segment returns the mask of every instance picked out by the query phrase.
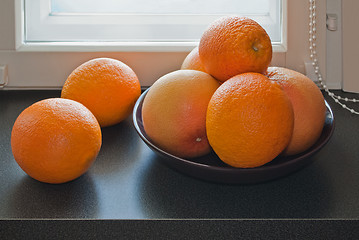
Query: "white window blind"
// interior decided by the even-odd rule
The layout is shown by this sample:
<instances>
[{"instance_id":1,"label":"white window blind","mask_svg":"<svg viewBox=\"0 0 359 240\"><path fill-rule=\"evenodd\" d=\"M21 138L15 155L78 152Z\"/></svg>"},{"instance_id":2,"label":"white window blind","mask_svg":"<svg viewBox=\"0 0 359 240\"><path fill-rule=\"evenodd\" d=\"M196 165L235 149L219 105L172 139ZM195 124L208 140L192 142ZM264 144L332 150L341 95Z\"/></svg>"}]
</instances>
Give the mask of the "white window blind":
<instances>
[{"instance_id":1,"label":"white window blind","mask_svg":"<svg viewBox=\"0 0 359 240\"><path fill-rule=\"evenodd\" d=\"M79 43L98 42L102 43L115 42L126 44L138 43L142 44L151 43L163 44L170 43L174 45L189 44L196 44L208 24L221 16L228 15L237 15L250 17L258 22L265 28L272 40L275 50L286 49L286 21L285 10L286 0L223 0L219 1L207 0L156 0L152 1L144 0L62 0L24 0L24 43L45 43L54 42Z\"/></svg>"}]
</instances>

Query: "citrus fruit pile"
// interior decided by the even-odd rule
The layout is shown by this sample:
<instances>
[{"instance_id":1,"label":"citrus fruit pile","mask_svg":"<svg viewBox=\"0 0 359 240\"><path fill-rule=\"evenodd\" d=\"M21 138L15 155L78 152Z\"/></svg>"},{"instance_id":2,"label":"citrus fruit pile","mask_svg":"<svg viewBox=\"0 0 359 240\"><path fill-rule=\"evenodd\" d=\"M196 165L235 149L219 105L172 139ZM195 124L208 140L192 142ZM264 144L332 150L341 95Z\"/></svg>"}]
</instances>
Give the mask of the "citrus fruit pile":
<instances>
[{"instance_id":1,"label":"citrus fruit pile","mask_svg":"<svg viewBox=\"0 0 359 240\"><path fill-rule=\"evenodd\" d=\"M30 176L39 181L49 183L63 183L76 179L87 171L95 160L101 148L102 140L101 127L111 126L122 121L130 114L137 99L141 93L140 83L135 73L130 67L118 60L107 58L96 58L84 63L75 69L68 77L63 87L60 98L53 98L42 100L33 104L20 113L13 126L11 137L11 146L14 157L19 166Z\"/></svg>"},{"instance_id":2,"label":"citrus fruit pile","mask_svg":"<svg viewBox=\"0 0 359 240\"><path fill-rule=\"evenodd\" d=\"M326 107L324 99L319 89L312 81L302 74L289 69L278 67L269 67L272 57L272 47L270 38L264 29L256 22L248 18L232 16L221 18L213 22L204 32L200 40L199 46L193 49L184 60L180 69L160 77L151 87L145 96L142 108L142 117L145 132L154 143L167 152L176 156L187 158L199 157L208 153L213 149L222 161L233 167L248 168L262 166L280 155L295 155L307 150L318 140L324 124ZM118 60L107 58L97 58L86 62L76 68L68 77L63 86L60 98L52 98L39 101L25 109L17 118L12 129L11 142L12 151L17 164L32 178L48 183L63 183L73 180L85 173L95 160L100 150L102 142L101 128L116 124L128 117L141 93L140 83L135 73L130 67Z\"/></svg>"},{"instance_id":3,"label":"citrus fruit pile","mask_svg":"<svg viewBox=\"0 0 359 240\"><path fill-rule=\"evenodd\" d=\"M249 18L233 16L226 16L214 21L203 33L198 46L191 51L183 61L181 69L167 74L158 79L149 90L144 99L142 110L142 117L145 132L152 141L161 148L169 153L179 157L190 158L198 157L208 153L213 149L220 159L227 164L234 167L245 168L259 167L271 161L279 155L293 155L302 153L312 146L319 138L324 125L326 108L324 99L320 90L311 80L301 73L282 67L269 67L272 59L272 47L270 38L264 29L256 22Z\"/></svg>"}]
</instances>

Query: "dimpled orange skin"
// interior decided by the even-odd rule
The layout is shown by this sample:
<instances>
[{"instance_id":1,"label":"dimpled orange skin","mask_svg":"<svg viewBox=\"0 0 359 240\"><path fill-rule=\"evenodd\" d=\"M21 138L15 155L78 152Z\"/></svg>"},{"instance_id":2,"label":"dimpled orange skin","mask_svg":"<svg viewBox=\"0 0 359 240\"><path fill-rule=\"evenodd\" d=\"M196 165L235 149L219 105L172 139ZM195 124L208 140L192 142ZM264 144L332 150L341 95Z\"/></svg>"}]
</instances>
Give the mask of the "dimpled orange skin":
<instances>
[{"instance_id":1,"label":"dimpled orange skin","mask_svg":"<svg viewBox=\"0 0 359 240\"><path fill-rule=\"evenodd\" d=\"M196 70L206 72L204 67L201 61L199 56L198 47L195 47L186 57L183 62L181 66L181 70L182 69Z\"/></svg>"},{"instance_id":2,"label":"dimpled orange skin","mask_svg":"<svg viewBox=\"0 0 359 240\"><path fill-rule=\"evenodd\" d=\"M75 69L68 77L64 85L60 97L74 100L79 102L86 106L95 116L102 127L110 126L118 123L128 117L132 110L137 99L141 93L141 87L138 79L135 73L130 67L118 60L107 58L96 58L84 63Z\"/></svg>"},{"instance_id":3,"label":"dimpled orange skin","mask_svg":"<svg viewBox=\"0 0 359 240\"><path fill-rule=\"evenodd\" d=\"M219 82L208 74L197 70L178 70L165 75L156 81L151 87L144 100L142 110L142 118L145 132L154 143L160 148L169 153L178 157L188 158L192 158L204 155L210 152L210 146L207 139L206 132L206 114L208 103L212 95L219 86Z\"/></svg>"},{"instance_id":4,"label":"dimpled orange skin","mask_svg":"<svg viewBox=\"0 0 359 240\"><path fill-rule=\"evenodd\" d=\"M292 137L290 142L283 154L286 155L293 155L301 153L310 148L319 138L322 132L325 121L326 106L323 95L320 90L311 79L300 73L290 69L279 67L269 67L266 74L270 79L279 83L287 94L291 101L293 106L295 120L294 121L294 128Z\"/></svg>"},{"instance_id":5,"label":"dimpled orange skin","mask_svg":"<svg viewBox=\"0 0 359 240\"><path fill-rule=\"evenodd\" d=\"M87 171L95 160L102 143L100 127L94 115L85 107L81 104L71 100L59 98L49 98L35 103L27 108L19 115L14 124L11 136L11 146L14 157L19 166L31 177L41 182L57 184L67 182L76 179Z\"/></svg>"},{"instance_id":6,"label":"dimpled orange skin","mask_svg":"<svg viewBox=\"0 0 359 240\"><path fill-rule=\"evenodd\" d=\"M279 155L286 147L290 140L293 129L294 116L292 106L289 99L278 83L269 80L264 75L256 73L245 73L234 77L228 80L221 85L213 95L208 106L206 126L208 139L213 149L222 161L234 167L245 168L259 167L269 162Z\"/></svg>"},{"instance_id":7,"label":"dimpled orange skin","mask_svg":"<svg viewBox=\"0 0 359 240\"><path fill-rule=\"evenodd\" d=\"M225 81L230 78L241 73L252 72L264 73L272 60L272 47L270 38L266 32L258 23L251 19L243 17L226 17L223 17L213 22L202 35L199 45L199 56L205 68L206 72L210 74L220 81Z\"/></svg>"}]
</instances>

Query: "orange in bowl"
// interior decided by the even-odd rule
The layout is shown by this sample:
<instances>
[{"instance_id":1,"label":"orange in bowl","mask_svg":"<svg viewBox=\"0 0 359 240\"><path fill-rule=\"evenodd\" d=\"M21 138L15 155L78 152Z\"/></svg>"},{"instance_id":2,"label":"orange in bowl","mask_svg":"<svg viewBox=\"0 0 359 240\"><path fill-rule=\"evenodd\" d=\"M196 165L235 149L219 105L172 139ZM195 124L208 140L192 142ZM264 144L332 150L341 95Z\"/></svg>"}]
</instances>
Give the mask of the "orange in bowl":
<instances>
[{"instance_id":1,"label":"orange in bowl","mask_svg":"<svg viewBox=\"0 0 359 240\"><path fill-rule=\"evenodd\" d=\"M186 70L184 69L192 70L196 70L206 72L202 62L201 61L199 56L198 47L195 47L186 57L183 62L181 66L181 69Z\"/></svg>"},{"instance_id":2,"label":"orange in bowl","mask_svg":"<svg viewBox=\"0 0 359 240\"><path fill-rule=\"evenodd\" d=\"M270 38L264 29L255 21L246 17L226 16L214 21L205 31L201 37L199 45L199 53L200 59L206 71L217 79L223 82L232 77L241 73L252 72L264 73L272 60L272 47Z\"/></svg>"},{"instance_id":3,"label":"orange in bowl","mask_svg":"<svg viewBox=\"0 0 359 240\"><path fill-rule=\"evenodd\" d=\"M292 136L294 121L294 117L292 105L288 97L279 84L258 73L245 73L236 76L228 80L221 85L212 96L208 106L206 122L207 136L210 144L220 159L224 162L234 167L247 168L259 167L271 161L279 155L287 146Z\"/></svg>"}]
</instances>

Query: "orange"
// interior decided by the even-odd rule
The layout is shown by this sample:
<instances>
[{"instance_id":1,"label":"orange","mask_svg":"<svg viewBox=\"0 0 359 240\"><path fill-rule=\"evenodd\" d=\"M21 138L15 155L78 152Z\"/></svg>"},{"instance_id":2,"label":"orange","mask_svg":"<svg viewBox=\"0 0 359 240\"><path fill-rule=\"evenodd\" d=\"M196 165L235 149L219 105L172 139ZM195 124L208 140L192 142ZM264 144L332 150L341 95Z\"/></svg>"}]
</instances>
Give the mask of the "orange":
<instances>
[{"instance_id":1,"label":"orange","mask_svg":"<svg viewBox=\"0 0 359 240\"><path fill-rule=\"evenodd\" d=\"M101 146L102 141L101 136L101 129L94 115L84 106L76 101L59 98L50 98L35 103L24 110L17 118L13 126L11 137L11 146L14 157L19 166L30 176L39 181L49 183L62 183L70 181L77 178L86 172L95 160Z\"/></svg>"},{"instance_id":2,"label":"orange","mask_svg":"<svg viewBox=\"0 0 359 240\"><path fill-rule=\"evenodd\" d=\"M300 73L286 68L276 67L269 67L267 71L267 76L281 85L290 99L293 106L294 114L294 128L292 137L290 142L284 153L286 155L294 155L303 152L311 147L319 138L322 132L325 121L325 116L326 110L324 98L320 90L312 80Z\"/></svg>"},{"instance_id":3,"label":"orange","mask_svg":"<svg viewBox=\"0 0 359 240\"><path fill-rule=\"evenodd\" d=\"M201 61L199 56L198 47L195 47L186 57L183 62L181 66L181 69L185 69L196 70L205 72L205 69Z\"/></svg>"},{"instance_id":4,"label":"orange","mask_svg":"<svg viewBox=\"0 0 359 240\"><path fill-rule=\"evenodd\" d=\"M144 99L142 110L142 116L144 129L149 138L158 146L169 153L176 156L186 158L192 158L200 156L210 152L210 146L207 139L205 125L206 127L206 113L209 101L212 95L219 86L219 82L208 74L197 70L178 70L165 75L160 78L152 85Z\"/></svg>"},{"instance_id":5,"label":"orange","mask_svg":"<svg viewBox=\"0 0 359 240\"><path fill-rule=\"evenodd\" d=\"M226 81L219 87L213 95L209 103L206 122L207 134L210 144L220 159L224 162L234 167L249 168L261 166L269 162L279 155L286 147L290 140L293 129L294 116L292 106L289 99L278 83L271 81L263 75L258 73L245 73L236 76Z\"/></svg>"},{"instance_id":6,"label":"orange","mask_svg":"<svg viewBox=\"0 0 359 240\"><path fill-rule=\"evenodd\" d=\"M107 58L97 58L84 63L75 69L68 77L64 85L60 97L74 100L79 102L86 106L95 116L102 127L113 125L118 123L125 119L130 114L137 99L141 93L141 87L138 79L135 73L130 67L118 60Z\"/></svg>"},{"instance_id":7,"label":"orange","mask_svg":"<svg viewBox=\"0 0 359 240\"><path fill-rule=\"evenodd\" d=\"M251 19L244 17L230 16L226 16L215 21L206 29L201 37L199 45L199 56L207 72L222 82L238 74L249 72L253 72L264 73L271 62L272 56L272 47L270 38L266 32L258 23Z\"/></svg>"}]
</instances>

